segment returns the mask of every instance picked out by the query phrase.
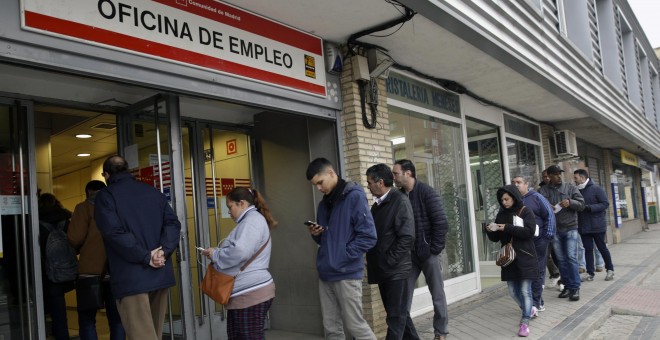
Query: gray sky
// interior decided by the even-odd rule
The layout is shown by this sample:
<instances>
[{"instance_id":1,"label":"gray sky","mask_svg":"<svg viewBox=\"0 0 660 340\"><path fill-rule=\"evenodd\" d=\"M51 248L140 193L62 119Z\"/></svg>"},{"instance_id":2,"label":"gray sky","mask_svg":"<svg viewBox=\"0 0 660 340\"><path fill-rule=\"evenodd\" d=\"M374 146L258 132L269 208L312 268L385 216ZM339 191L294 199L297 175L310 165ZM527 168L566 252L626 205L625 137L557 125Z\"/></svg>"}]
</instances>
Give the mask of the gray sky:
<instances>
[{"instance_id":1,"label":"gray sky","mask_svg":"<svg viewBox=\"0 0 660 340\"><path fill-rule=\"evenodd\" d=\"M643 29L652 47L656 48L660 47L660 0L628 0L628 1Z\"/></svg>"}]
</instances>

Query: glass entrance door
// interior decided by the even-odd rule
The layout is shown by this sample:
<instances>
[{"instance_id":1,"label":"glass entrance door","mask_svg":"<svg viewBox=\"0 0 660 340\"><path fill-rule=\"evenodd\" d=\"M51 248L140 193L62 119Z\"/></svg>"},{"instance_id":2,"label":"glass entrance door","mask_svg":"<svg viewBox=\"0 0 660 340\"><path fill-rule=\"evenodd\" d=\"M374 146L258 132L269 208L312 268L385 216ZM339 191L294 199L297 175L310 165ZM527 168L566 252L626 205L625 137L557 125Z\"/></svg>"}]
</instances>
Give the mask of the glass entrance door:
<instances>
[{"instance_id":1,"label":"glass entrance door","mask_svg":"<svg viewBox=\"0 0 660 340\"><path fill-rule=\"evenodd\" d=\"M474 210L476 225L479 229L477 233L478 245L482 283L482 289L500 281L500 269L494 263L496 254L500 247L498 243L492 242L488 239L483 228L484 224L494 221L500 207L496 195L497 190L504 185L504 176L498 127L487 123L471 119L466 119L470 165L470 170L473 184Z\"/></svg>"},{"instance_id":2,"label":"glass entrance door","mask_svg":"<svg viewBox=\"0 0 660 340\"><path fill-rule=\"evenodd\" d=\"M137 179L155 187L166 195L182 224L182 234L179 247L169 260L173 262L177 285L171 288L168 297L168 307L163 335L164 339L196 338L192 324L192 296L190 287L189 250L185 241L186 217L184 206L184 182L182 172L183 167L181 161L179 111L178 97L163 95L157 95L126 108L118 114L118 129L119 153L127 160L130 170Z\"/></svg>"},{"instance_id":3,"label":"glass entrance door","mask_svg":"<svg viewBox=\"0 0 660 340\"><path fill-rule=\"evenodd\" d=\"M0 279L0 339L45 339L44 312L42 300L39 249L35 248L38 235L38 221L36 205L36 172L34 168L30 169L27 164L35 164L34 153L34 142L34 130L33 113L29 104L9 99L0 98Z\"/></svg>"},{"instance_id":4,"label":"glass entrance door","mask_svg":"<svg viewBox=\"0 0 660 340\"><path fill-rule=\"evenodd\" d=\"M189 240L188 244L191 249L200 246L205 248L217 246L231 231L235 224L229 215L226 205L226 194L237 186L251 187L252 183L250 155L250 140L245 130L222 127L209 123L197 121L185 121L182 125L182 134L185 184L186 182L186 210ZM195 328L198 339L226 339L226 310L200 291L200 285L209 262L205 257L199 256L198 252L193 252L191 256L190 267L195 319Z\"/></svg>"}]
</instances>

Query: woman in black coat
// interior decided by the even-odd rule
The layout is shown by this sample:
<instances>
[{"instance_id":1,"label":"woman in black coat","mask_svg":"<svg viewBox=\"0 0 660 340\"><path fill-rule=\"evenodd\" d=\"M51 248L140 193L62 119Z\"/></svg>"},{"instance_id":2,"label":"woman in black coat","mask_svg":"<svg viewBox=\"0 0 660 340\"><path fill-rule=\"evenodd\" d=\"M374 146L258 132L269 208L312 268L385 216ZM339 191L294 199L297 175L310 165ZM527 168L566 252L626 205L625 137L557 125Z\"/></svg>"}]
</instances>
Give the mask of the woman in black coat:
<instances>
[{"instance_id":1,"label":"woman in black coat","mask_svg":"<svg viewBox=\"0 0 660 340\"><path fill-rule=\"evenodd\" d=\"M539 276L537 258L533 241L536 225L534 214L532 210L524 207L521 194L514 185L507 185L497 190L497 197L501 208L494 223L486 226L488 238L494 242L500 241L502 246L511 241L516 254L515 259L512 263L501 269L501 280L507 282L510 296L518 303L522 311L522 316L519 327L518 336L529 336L529 329L528 325L530 318L535 317L537 312L533 306L533 302L531 285L533 280ZM522 220L522 226L514 225L514 219L518 215Z\"/></svg>"},{"instance_id":2,"label":"woman in black coat","mask_svg":"<svg viewBox=\"0 0 660 340\"><path fill-rule=\"evenodd\" d=\"M39 196L38 204L40 225L40 234L39 238L42 255L42 275L44 294L45 310L51 315L52 323L52 333L56 340L68 340L69 338L65 293L74 289L74 281L57 283L50 280L46 274L45 265L45 255L47 239L50 231L42 224L47 223L55 227L64 221L64 233L67 230L71 216L71 212L65 209L56 197L53 194L45 193Z\"/></svg>"}]
</instances>

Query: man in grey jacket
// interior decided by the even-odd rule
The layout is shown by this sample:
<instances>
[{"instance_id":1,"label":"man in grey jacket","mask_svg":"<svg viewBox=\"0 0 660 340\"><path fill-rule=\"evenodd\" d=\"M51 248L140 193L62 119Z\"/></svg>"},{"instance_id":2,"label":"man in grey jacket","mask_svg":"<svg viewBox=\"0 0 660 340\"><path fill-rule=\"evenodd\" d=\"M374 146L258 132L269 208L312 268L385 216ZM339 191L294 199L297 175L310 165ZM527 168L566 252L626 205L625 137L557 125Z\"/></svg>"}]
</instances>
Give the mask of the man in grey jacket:
<instances>
[{"instance_id":1,"label":"man in grey jacket","mask_svg":"<svg viewBox=\"0 0 660 340\"><path fill-rule=\"evenodd\" d=\"M546 169L550 182L546 185L540 188L539 192L547 199L554 208L557 231L552 243L553 249L558 261L558 265L565 289L559 294L560 299L568 297L570 301L575 301L579 300L579 292L581 280L579 276L577 252L579 234L578 233L578 213L584 209L584 199L577 187L569 183L562 183L562 171L557 165L552 165Z\"/></svg>"}]
</instances>

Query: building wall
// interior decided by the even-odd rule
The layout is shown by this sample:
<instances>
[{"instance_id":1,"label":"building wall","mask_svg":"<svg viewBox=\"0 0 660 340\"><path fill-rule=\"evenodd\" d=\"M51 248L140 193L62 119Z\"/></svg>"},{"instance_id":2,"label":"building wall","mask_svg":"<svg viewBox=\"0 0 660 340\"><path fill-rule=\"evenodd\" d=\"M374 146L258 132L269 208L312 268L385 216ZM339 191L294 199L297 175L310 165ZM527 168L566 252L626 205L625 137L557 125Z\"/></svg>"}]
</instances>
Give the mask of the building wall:
<instances>
[{"instance_id":1,"label":"building wall","mask_svg":"<svg viewBox=\"0 0 660 340\"><path fill-rule=\"evenodd\" d=\"M376 129L367 129L362 123L362 112L358 84L354 79L351 60L347 59L344 66L344 70L341 75L341 83L343 103L343 109L340 120L343 137L342 142L344 158L344 170L342 174L346 180L350 180L361 183L371 203L371 196L366 186L366 171L370 166L380 163L392 165L392 155L391 142L385 138L389 136L389 130L385 81L381 79L378 80L378 124ZM366 270L363 282L363 306L365 318L379 338L384 338L387 328L385 321L386 314L376 285L370 285L366 283Z\"/></svg>"}]
</instances>

